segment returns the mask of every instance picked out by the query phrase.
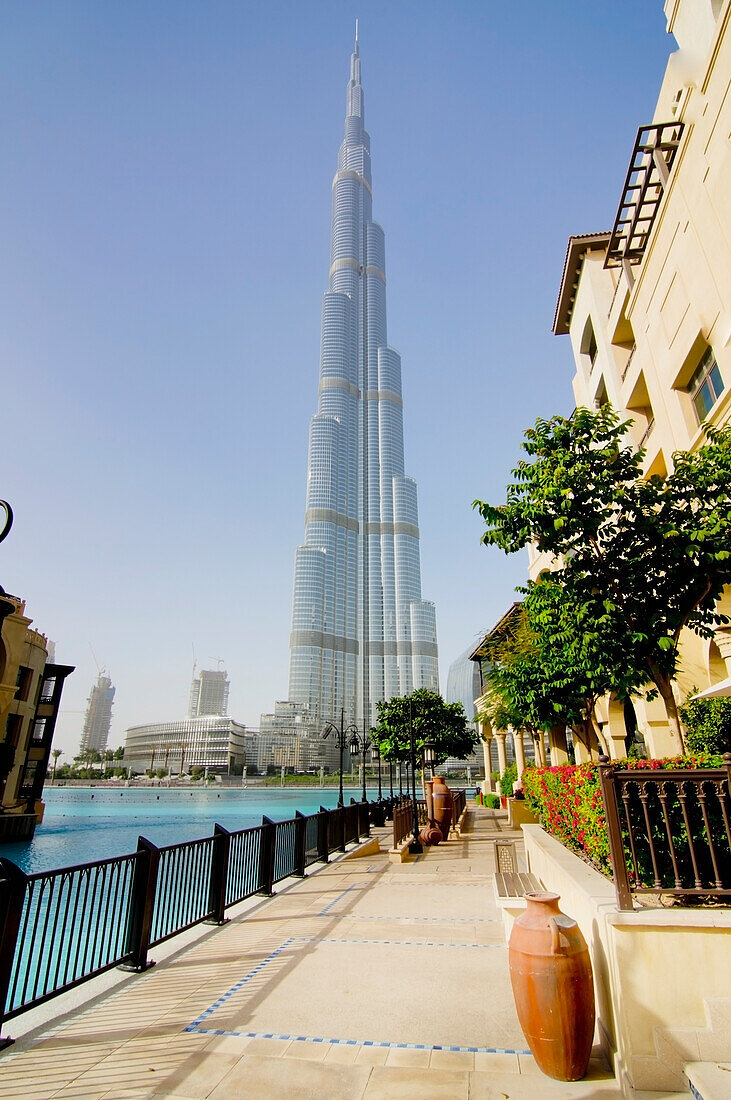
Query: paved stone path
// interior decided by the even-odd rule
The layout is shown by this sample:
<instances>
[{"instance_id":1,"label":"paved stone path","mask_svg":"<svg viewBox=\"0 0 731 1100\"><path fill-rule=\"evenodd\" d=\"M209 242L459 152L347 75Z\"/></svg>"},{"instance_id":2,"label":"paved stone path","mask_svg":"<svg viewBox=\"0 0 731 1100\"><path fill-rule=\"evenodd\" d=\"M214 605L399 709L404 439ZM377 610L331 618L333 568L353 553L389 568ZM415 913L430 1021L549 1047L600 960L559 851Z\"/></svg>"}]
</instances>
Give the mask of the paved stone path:
<instances>
[{"instance_id":1,"label":"paved stone path","mask_svg":"<svg viewBox=\"0 0 731 1100\"><path fill-rule=\"evenodd\" d=\"M607 1067L596 1057L585 1081L566 1085L542 1077L529 1054L512 1005L502 918L492 896L493 840L505 830L504 819L489 811L471 811L471 831L407 864L392 864L385 853L334 862L146 973L126 980L122 987L44 1037L24 1040L0 1055L0 1098L91 1100L154 1097L221 1100L248 1097L316 1098L320 1100L427 1100L504 1100L611 1097L622 1096Z\"/></svg>"}]
</instances>

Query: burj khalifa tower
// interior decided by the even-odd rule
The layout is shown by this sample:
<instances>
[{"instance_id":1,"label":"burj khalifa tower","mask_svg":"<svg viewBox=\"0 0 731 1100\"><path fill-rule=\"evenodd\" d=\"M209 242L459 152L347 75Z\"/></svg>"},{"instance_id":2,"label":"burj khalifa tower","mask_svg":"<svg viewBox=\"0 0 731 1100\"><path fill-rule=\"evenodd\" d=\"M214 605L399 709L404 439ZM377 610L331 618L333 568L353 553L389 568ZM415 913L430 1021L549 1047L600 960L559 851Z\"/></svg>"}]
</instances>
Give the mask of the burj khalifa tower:
<instances>
[{"instance_id":1,"label":"burj khalifa tower","mask_svg":"<svg viewBox=\"0 0 731 1100\"><path fill-rule=\"evenodd\" d=\"M313 725L339 719L343 708L346 722L362 725L375 721L375 702L424 687L439 691L435 605L422 599L416 482L404 473L403 410L400 355L387 343L385 249L384 231L372 218L370 139L364 127L364 103L357 26L347 89L345 130L332 187L331 258L328 289L323 301L318 410L311 418L304 541L296 550L288 699L308 706Z\"/></svg>"}]
</instances>

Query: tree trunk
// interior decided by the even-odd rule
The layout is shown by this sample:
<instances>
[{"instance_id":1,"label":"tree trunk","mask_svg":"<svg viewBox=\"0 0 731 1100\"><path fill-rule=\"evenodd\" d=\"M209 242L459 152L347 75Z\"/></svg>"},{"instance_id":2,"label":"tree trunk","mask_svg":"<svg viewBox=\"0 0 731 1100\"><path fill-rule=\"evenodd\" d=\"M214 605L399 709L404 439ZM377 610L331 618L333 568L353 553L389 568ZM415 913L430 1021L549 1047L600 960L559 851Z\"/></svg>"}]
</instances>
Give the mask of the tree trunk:
<instances>
[{"instance_id":1,"label":"tree trunk","mask_svg":"<svg viewBox=\"0 0 731 1100\"><path fill-rule=\"evenodd\" d=\"M653 680L657 687L665 707L670 727L676 734L680 747L680 752L685 753L687 749L683 733L676 701L672 688L672 680L656 669L653 676Z\"/></svg>"},{"instance_id":2,"label":"tree trunk","mask_svg":"<svg viewBox=\"0 0 731 1100\"><path fill-rule=\"evenodd\" d=\"M607 745L597 718L595 708L591 707L588 712L589 721L590 727L594 732L600 751L603 755L610 756Z\"/></svg>"}]
</instances>

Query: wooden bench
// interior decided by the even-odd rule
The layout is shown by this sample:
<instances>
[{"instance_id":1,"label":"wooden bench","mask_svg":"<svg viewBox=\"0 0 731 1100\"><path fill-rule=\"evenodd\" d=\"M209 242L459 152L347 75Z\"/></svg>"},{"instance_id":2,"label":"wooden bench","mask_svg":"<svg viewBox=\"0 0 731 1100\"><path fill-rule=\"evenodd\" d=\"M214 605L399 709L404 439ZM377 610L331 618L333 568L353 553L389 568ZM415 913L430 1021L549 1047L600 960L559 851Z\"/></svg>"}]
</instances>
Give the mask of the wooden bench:
<instances>
[{"instance_id":1,"label":"wooden bench","mask_svg":"<svg viewBox=\"0 0 731 1100\"><path fill-rule=\"evenodd\" d=\"M543 887L538 878L531 873L519 871L516 847L514 841L499 840L494 842L495 864L497 869L493 880L497 904L505 908L524 908L526 904L524 898L524 894L543 891Z\"/></svg>"},{"instance_id":2,"label":"wooden bench","mask_svg":"<svg viewBox=\"0 0 731 1100\"><path fill-rule=\"evenodd\" d=\"M517 871L511 872L503 872L497 871L494 876L494 886L497 904L503 907L521 908L526 906L524 895L528 893L541 892L543 887L538 878L531 873Z\"/></svg>"}]
</instances>

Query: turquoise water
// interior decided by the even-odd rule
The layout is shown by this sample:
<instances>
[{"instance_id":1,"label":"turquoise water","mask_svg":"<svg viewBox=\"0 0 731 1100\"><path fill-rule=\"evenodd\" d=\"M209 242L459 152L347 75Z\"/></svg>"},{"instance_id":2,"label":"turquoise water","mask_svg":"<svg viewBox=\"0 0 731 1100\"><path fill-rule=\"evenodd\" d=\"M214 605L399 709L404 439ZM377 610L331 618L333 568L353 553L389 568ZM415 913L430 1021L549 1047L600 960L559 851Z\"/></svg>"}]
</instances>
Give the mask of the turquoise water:
<instances>
[{"instance_id":1,"label":"turquoise water","mask_svg":"<svg viewBox=\"0 0 731 1100\"><path fill-rule=\"evenodd\" d=\"M37 829L33 840L26 843L0 844L0 855L9 858L28 874L135 852L140 834L160 847L212 835L215 822L232 831L261 824L263 814L276 821L291 819L298 810L305 814L315 813L320 807L335 808L338 797L337 788L285 790L267 789L182 790L143 788L45 788L46 809L44 821ZM345 789L345 803L361 797L361 789ZM369 798L374 799L378 792L368 789Z\"/></svg>"}]
</instances>

